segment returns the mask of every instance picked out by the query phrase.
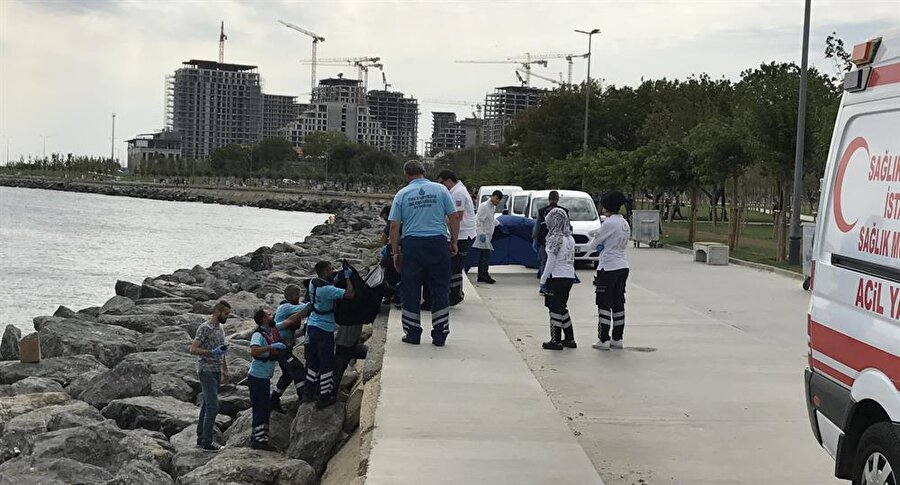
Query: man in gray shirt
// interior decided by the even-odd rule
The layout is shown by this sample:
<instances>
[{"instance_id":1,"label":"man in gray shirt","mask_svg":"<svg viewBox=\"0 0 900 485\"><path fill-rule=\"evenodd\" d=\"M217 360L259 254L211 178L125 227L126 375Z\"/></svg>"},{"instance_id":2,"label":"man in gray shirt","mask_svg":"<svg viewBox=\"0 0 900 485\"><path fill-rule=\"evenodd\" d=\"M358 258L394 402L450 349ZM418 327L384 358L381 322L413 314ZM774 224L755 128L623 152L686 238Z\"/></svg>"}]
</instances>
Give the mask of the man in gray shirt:
<instances>
[{"instance_id":1,"label":"man in gray shirt","mask_svg":"<svg viewBox=\"0 0 900 485\"><path fill-rule=\"evenodd\" d=\"M220 300L213 308L210 318L207 322L199 326L190 349L190 354L199 356L197 369L202 392L202 398L197 430L197 446L205 451L216 452L221 450L223 446L213 442L213 432L216 418L219 409L218 394L219 386L230 382L230 376L224 356L227 349L224 332L221 325L226 322L231 312L231 305L224 300Z\"/></svg>"}]
</instances>

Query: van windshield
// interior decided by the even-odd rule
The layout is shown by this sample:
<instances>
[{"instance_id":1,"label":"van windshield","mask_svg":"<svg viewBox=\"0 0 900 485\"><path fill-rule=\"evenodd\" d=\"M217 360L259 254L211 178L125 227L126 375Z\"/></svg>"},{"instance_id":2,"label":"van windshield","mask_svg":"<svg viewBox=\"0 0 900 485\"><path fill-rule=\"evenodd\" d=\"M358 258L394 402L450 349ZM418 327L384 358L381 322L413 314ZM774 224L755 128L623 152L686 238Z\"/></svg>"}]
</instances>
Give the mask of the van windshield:
<instances>
[{"instance_id":1,"label":"van windshield","mask_svg":"<svg viewBox=\"0 0 900 485\"><path fill-rule=\"evenodd\" d=\"M495 207L495 213L502 213L506 208L508 203L509 195L504 194L500 204ZM486 201L490 198L490 194L485 194L480 198L480 203L484 203Z\"/></svg>"},{"instance_id":2,"label":"van windshield","mask_svg":"<svg viewBox=\"0 0 900 485\"><path fill-rule=\"evenodd\" d=\"M592 200L585 198L561 198L559 205L567 209L569 215L570 221L594 221L598 219L597 211ZM540 198L536 198L532 200L531 217L537 219L539 211L549 205L549 200L545 197Z\"/></svg>"},{"instance_id":3,"label":"van windshield","mask_svg":"<svg viewBox=\"0 0 900 485\"><path fill-rule=\"evenodd\" d=\"M513 203L513 208L512 212L516 214L520 214L524 213L527 204L528 196L515 196Z\"/></svg>"}]
</instances>

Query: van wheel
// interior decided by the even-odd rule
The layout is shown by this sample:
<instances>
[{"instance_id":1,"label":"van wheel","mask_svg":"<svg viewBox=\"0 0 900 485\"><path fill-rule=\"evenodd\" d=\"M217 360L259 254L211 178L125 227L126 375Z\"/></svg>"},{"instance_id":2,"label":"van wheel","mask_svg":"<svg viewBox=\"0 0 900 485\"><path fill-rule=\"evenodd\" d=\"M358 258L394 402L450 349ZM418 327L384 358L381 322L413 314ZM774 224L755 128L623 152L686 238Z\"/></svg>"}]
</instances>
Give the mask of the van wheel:
<instances>
[{"instance_id":1,"label":"van wheel","mask_svg":"<svg viewBox=\"0 0 900 485\"><path fill-rule=\"evenodd\" d=\"M809 277L805 277L803 282L802 285L803 289L807 291L809 291L810 287L810 279Z\"/></svg>"},{"instance_id":2,"label":"van wheel","mask_svg":"<svg viewBox=\"0 0 900 485\"><path fill-rule=\"evenodd\" d=\"M892 423L881 422L872 425L865 431L860 439L859 445L854 463L855 468L853 479L853 485L899 485L898 480L900 469L900 441L894 432Z\"/></svg>"}]
</instances>

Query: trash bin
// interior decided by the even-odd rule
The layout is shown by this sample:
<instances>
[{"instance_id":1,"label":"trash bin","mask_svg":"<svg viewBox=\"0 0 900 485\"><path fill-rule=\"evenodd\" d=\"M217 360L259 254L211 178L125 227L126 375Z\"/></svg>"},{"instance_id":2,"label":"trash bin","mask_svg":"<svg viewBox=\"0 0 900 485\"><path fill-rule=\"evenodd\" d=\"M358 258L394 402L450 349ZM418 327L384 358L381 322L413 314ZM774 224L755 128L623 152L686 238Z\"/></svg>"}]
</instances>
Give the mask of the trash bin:
<instances>
[{"instance_id":1,"label":"trash bin","mask_svg":"<svg viewBox=\"0 0 900 485\"><path fill-rule=\"evenodd\" d=\"M655 248L660 238L660 213L655 210L635 210L632 214L632 237L635 247L640 247L641 242Z\"/></svg>"},{"instance_id":2,"label":"trash bin","mask_svg":"<svg viewBox=\"0 0 900 485\"><path fill-rule=\"evenodd\" d=\"M804 290L809 290L810 285L812 260L816 225L816 223L801 223L802 233L802 270L804 277L803 286Z\"/></svg>"}]
</instances>

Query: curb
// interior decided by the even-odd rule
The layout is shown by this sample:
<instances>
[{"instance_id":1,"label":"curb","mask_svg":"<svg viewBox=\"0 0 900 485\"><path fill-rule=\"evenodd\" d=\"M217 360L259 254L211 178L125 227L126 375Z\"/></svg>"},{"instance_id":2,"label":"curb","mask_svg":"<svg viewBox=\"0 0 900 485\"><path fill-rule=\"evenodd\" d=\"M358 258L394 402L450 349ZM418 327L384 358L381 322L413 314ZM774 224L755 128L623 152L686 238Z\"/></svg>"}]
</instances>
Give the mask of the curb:
<instances>
[{"instance_id":1,"label":"curb","mask_svg":"<svg viewBox=\"0 0 900 485\"><path fill-rule=\"evenodd\" d=\"M770 272L791 278L801 280L805 279L804 274L769 265L738 259L733 257L729 257L729 263L762 271ZM693 255L693 250L678 246L666 244L662 244L661 247L668 250L689 255Z\"/></svg>"}]
</instances>

